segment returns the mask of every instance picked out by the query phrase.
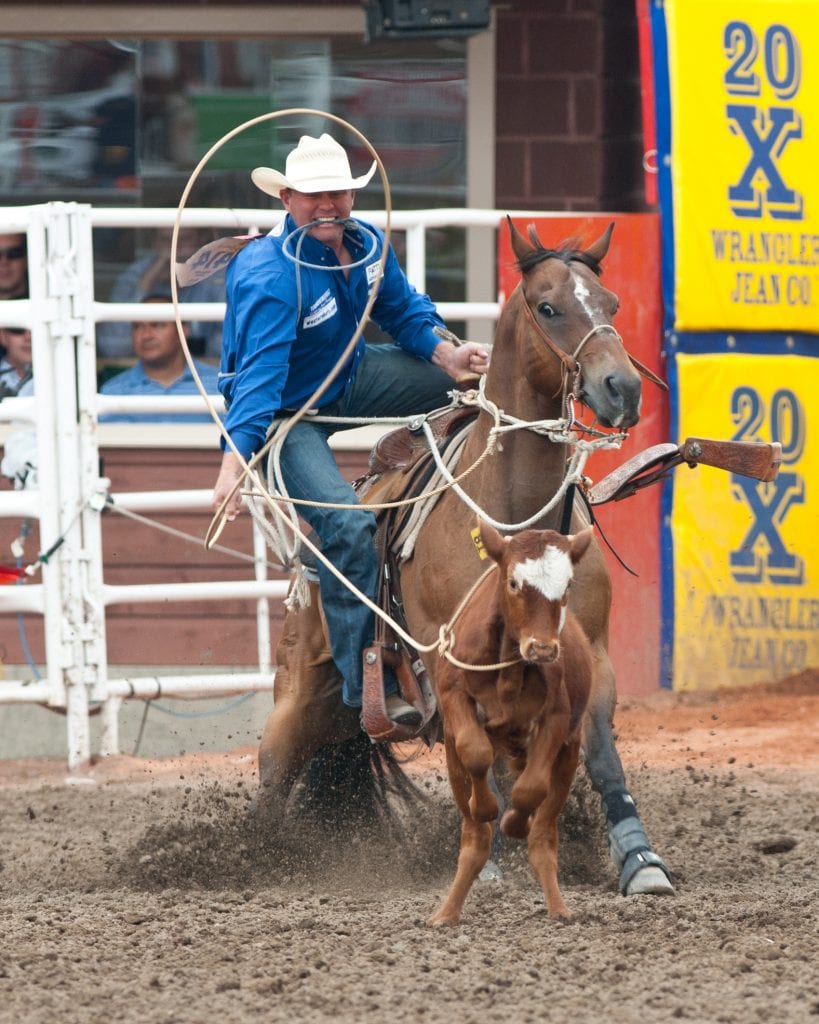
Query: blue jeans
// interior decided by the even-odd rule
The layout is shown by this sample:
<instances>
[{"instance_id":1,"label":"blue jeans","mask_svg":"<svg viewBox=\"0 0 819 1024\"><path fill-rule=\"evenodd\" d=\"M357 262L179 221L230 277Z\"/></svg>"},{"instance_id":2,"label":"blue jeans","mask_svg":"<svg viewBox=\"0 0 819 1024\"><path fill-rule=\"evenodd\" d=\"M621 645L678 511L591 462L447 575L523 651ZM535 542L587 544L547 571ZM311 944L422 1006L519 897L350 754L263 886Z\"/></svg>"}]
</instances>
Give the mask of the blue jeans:
<instances>
[{"instance_id":1,"label":"blue jeans","mask_svg":"<svg viewBox=\"0 0 819 1024\"><path fill-rule=\"evenodd\" d=\"M454 386L449 376L430 363L407 354L393 344L369 345L350 390L341 398L321 408L321 415L359 417L403 416L426 412L448 404L447 392ZM287 490L291 497L357 506L358 501L352 486L342 477L327 439L344 426L314 422L305 417L287 434L281 455L281 470ZM319 584L333 658L342 678L342 701L351 707L362 706L362 650L372 642L374 634L374 614L319 561L318 566ZM376 526L374 513L360 510L328 509L300 506L299 513L317 533L323 555L363 593L375 602L378 582L379 567L373 540Z\"/></svg>"}]
</instances>

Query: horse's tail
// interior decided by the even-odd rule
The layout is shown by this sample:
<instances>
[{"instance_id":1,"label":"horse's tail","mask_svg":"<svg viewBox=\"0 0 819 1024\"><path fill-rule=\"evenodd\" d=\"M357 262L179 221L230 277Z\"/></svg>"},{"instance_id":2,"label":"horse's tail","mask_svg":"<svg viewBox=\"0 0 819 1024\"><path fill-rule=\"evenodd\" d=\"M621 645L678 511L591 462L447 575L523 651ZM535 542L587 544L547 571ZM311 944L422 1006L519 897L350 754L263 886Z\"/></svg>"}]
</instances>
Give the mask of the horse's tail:
<instances>
[{"instance_id":1,"label":"horse's tail","mask_svg":"<svg viewBox=\"0 0 819 1024\"><path fill-rule=\"evenodd\" d=\"M389 744L372 742L363 731L342 743L319 748L304 773L299 794L300 809L316 819L328 830L348 830L352 824L364 827L384 827L391 831L400 830L403 812L411 811L427 800L426 795L409 776Z\"/></svg>"}]
</instances>

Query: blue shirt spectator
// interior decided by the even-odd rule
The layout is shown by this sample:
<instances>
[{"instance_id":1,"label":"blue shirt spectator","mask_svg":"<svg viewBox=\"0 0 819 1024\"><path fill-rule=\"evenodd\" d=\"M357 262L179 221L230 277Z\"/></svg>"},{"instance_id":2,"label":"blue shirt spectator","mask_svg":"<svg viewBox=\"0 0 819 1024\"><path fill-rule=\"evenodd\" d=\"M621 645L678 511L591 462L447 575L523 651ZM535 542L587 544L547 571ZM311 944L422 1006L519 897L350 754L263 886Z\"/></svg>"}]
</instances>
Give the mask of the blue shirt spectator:
<instances>
[{"instance_id":1,"label":"blue shirt spectator","mask_svg":"<svg viewBox=\"0 0 819 1024\"><path fill-rule=\"evenodd\" d=\"M146 321L132 323L132 348L138 359L135 365L111 378L102 386L101 393L111 395L167 395L171 396L196 395L200 393L186 360L178 337L176 323L172 321ZM213 422L209 412L200 413L114 413L100 416L100 422ZM219 393L217 384L218 374L214 366L194 360L194 365L206 391L215 395ZM170 301L169 295L161 292L155 292L145 299L145 303ZM184 324L186 336L189 332L189 325Z\"/></svg>"}]
</instances>

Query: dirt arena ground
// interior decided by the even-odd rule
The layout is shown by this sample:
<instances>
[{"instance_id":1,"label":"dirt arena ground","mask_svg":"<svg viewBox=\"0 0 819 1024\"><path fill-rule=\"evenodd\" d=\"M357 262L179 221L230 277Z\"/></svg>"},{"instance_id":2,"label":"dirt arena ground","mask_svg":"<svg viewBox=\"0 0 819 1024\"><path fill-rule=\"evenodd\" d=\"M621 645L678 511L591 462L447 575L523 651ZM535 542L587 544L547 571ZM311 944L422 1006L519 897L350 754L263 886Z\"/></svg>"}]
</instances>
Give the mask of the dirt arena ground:
<instances>
[{"instance_id":1,"label":"dirt arena ground","mask_svg":"<svg viewBox=\"0 0 819 1024\"><path fill-rule=\"evenodd\" d=\"M459 928L433 931L425 925L452 876L458 831L437 751L418 757L410 766L430 803L400 838L347 835L325 844L306 834L260 839L246 812L256 782L253 749L160 762L115 757L69 779L62 764L49 761L0 762L2 821L0 853L0 1020L5 1024L241 1024L252 1021L349 1024L394 1018L427 1022L598 1022L653 1024L668 1021L786 1024L819 1018L817 891L819 804L819 672L810 672L768 687L692 696L666 694L621 704L616 719L621 754L647 829L677 878L677 896L621 898L606 852L597 799L581 776L563 818L562 875L564 895L575 916L569 925L551 922L518 848L502 854L506 880L476 885Z\"/></svg>"}]
</instances>

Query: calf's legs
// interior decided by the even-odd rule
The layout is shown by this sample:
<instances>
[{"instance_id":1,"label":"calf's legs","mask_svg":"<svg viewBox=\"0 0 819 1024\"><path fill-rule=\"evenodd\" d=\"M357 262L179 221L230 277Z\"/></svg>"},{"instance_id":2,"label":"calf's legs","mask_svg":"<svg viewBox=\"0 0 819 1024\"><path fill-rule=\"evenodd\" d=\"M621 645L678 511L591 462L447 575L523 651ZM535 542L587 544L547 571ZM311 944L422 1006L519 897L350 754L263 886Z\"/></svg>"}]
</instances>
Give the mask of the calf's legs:
<instances>
[{"instance_id":1,"label":"calf's legs","mask_svg":"<svg viewBox=\"0 0 819 1024\"><path fill-rule=\"evenodd\" d=\"M548 912L550 917L568 919L571 915L563 900L558 883L558 819L570 791L579 759L580 743L578 738L561 746L551 770L549 790L545 798L535 811L532 819L528 837L528 854L530 866L541 883Z\"/></svg>"},{"instance_id":2,"label":"calf's legs","mask_svg":"<svg viewBox=\"0 0 819 1024\"><path fill-rule=\"evenodd\" d=\"M459 923L465 901L471 888L487 861L491 851L493 828L492 820L478 821L472 815L470 809L473 786L473 779L458 756L455 739L450 732L445 737L445 745L448 773L453 796L463 817L459 855L455 878L442 905L430 919L429 924L434 927L445 926L454 926Z\"/></svg>"}]
</instances>

